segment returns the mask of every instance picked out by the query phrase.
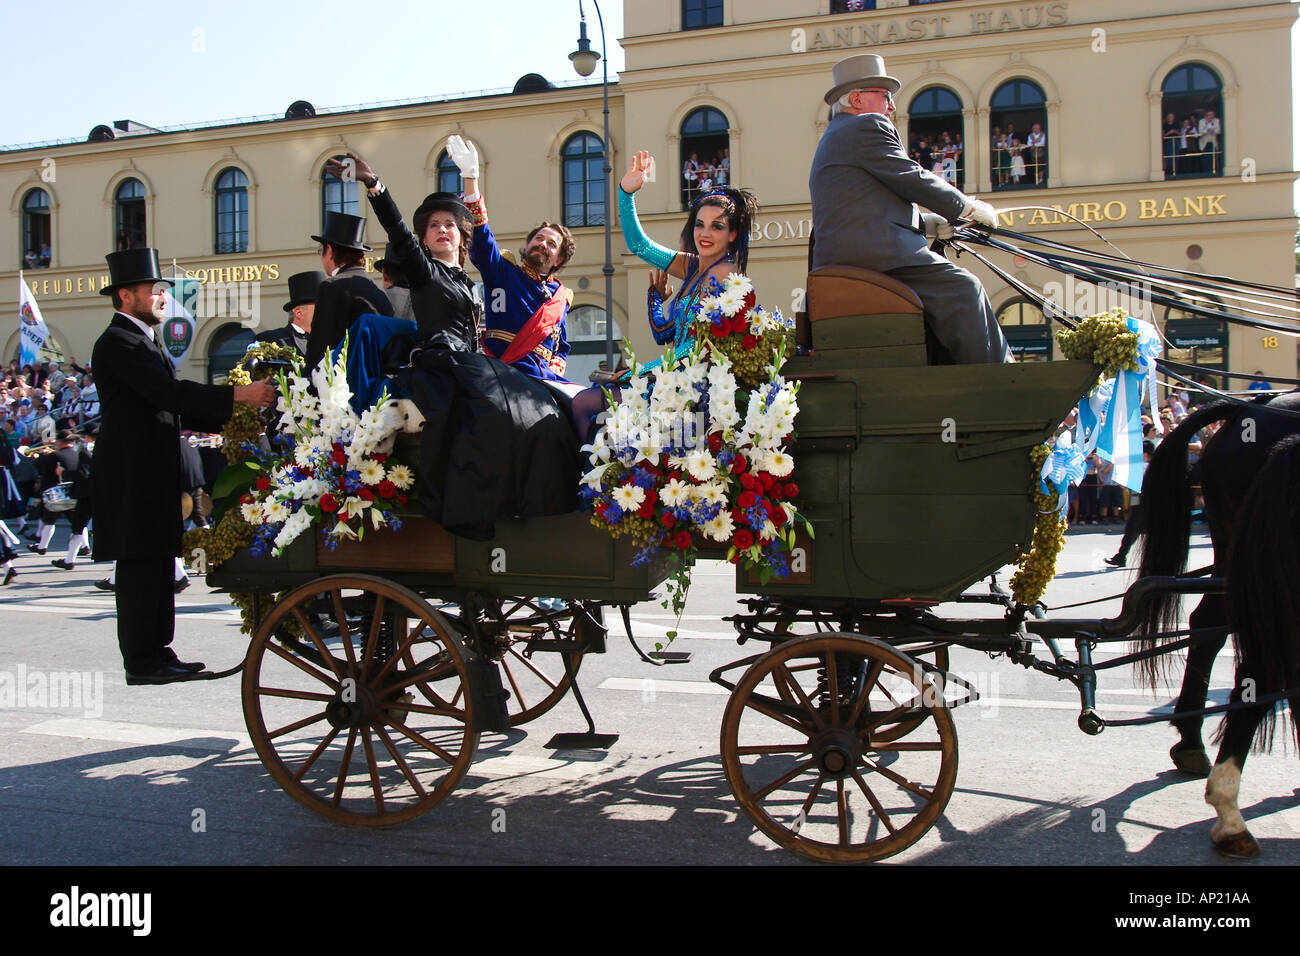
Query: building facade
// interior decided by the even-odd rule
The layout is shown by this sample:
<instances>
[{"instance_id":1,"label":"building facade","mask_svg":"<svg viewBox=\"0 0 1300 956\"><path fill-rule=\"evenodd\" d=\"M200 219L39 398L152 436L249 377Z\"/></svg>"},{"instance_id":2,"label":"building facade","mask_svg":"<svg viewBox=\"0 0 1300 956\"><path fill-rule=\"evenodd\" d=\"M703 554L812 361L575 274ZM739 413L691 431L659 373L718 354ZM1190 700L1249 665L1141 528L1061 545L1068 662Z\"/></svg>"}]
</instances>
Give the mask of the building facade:
<instances>
[{"instance_id":1,"label":"building facade","mask_svg":"<svg viewBox=\"0 0 1300 956\"><path fill-rule=\"evenodd\" d=\"M1140 9L1122 0L1074 0L1021 4L960 0L913 3L861 0L649 0L624 7L626 68L610 91L612 164L616 183L634 149L651 150L657 174L637 197L644 226L659 242L676 247L686 201L706 184L725 180L754 191L764 208L752 234L749 272L766 307L801 308L811 221L807 168L830 113L822 99L835 61L855 53L878 52L903 84L894 123L917 159L1000 209L1006 227L1093 249L1106 248L1093 229L1134 259L1289 288L1295 277L1290 34L1296 6L1276 0L1151 0ZM83 360L106 321L104 253L124 245L152 245L202 286L193 341L180 369L190 379L219 378L255 330L283 324L287 276L319 265L312 241L325 209L367 213L356 185L326 176L326 160L352 150L371 162L408 213L427 192L459 185L444 152L449 135L465 135L479 146L488 211L502 244L519 247L526 232L543 219L561 219L574 230L578 252L563 277L574 293L572 378L582 380L605 351L601 86L556 86L526 75L511 93L319 115L303 102L273 120L162 133L128 121L95 130L86 142L0 152L0 194L9 199L10 226L0 232L0 309L17 318L18 269L22 266L53 334L52 349ZM1291 377L1297 372L1296 339L1186 317L1176 309L1123 300L1163 329L1176 358L1207 367ZM1021 359L1054 357L1049 325L1009 285L978 263L961 262L980 276ZM628 255L615 228L614 321L642 357L655 352L642 311L648 268ZM1096 291L1025 261L999 261L1017 279L1047 291L1071 312L1101 311L1111 303ZM0 338L6 359L17 354L17 321ZM385 239L373 221L366 236L379 254Z\"/></svg>"}]
</instances>

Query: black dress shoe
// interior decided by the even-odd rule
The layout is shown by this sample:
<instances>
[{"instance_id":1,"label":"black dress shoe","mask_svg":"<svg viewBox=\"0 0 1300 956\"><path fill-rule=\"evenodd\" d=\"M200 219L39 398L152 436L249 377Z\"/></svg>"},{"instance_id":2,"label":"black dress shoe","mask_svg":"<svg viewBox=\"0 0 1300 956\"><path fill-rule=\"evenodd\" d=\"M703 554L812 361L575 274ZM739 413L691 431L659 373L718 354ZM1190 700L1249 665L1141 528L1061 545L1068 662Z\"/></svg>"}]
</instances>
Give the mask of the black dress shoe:
<instances>
[{"instance_id":1,"label":"black dress shoe","mask_svg":"<svg viewBox=\"0 0 1300 956\"><path fill-rule=\"evenodd\" d=\"M42 556L46 554L46 549L38 547L38 545L34 543L29 543L27 547L29 551Z\"/></svg>"},{"instance_id":2,"label":"black dress shoe","mask_svg":"<svg viewBox=\"0 0 1300 956\"><path fill-rule=\"evenodd\" d=\"M130 686L163 684L193 680L198 677L198 673L173 663L166 663L147 674L134 674L127 672L125 676L126 684Z\"/></svg>"},{"instance_id":3,"label":"black dress shoe","mask_svg":"<svg viewBox=\"0 0 1300 956\"><path fill-rule=\"evenodd\" d=\"M170 666L182 669L192 673L197 673L205 670L205 664L201 662L187 662L179 660L174 651L173 652L170 647L165 649L165 655L169 657L167 664Z\"/></svg>"},{"instance_id":4,"label":"black dress shoe","mask_svg":"<svg viewBox=\"0 0 1300 956\"><path fill-rule=\"evenodd\" d=\"M94 581L94 587L101 590L111 592L115 591L115 587L113 583L109 578Z\"/></svg>"},{"instance_id":5,"label":"black dress shoe","mask_svg":"<svg viewBox=\"0 0 1300 956\"><path fill-rule=\"evenodd\" d=\"M174 593L178 594L182 592L190 586L190 580L186 577L174 581Z\"/></svg>"},{"instance_id":6,"label":"black dress shoe","mask_svg":"<svg viewBox=\"0 0 1300 956\"><path fill-rule=\"evenodd\" d=\"M1113 567L1119 568L1125 565L1126 561L1117 555L1106 559L1105 558L1105 563Z\"/></svg>"},{"instance_id":7,"label":"black dress shoe","mask_svg":"<svg viewBox=\"0 0 1300 956\"><path fill-rule=\"evenodd\" d=\"M50 563L54 566L64 570L75 570L75 564L68 562L64 557L59 559L53 560Z\"/></svg>"},{"instance_id":8,"label":"black dress shoe","mask_svg":"<svg viewBox=\"0 0 1300 956\"><path fill-rule=\"evenodd\" d=\"M79 549L77 553L77 557L90 557L92 553L90 547L84 546Z\"/></svg>"}]
</instances>

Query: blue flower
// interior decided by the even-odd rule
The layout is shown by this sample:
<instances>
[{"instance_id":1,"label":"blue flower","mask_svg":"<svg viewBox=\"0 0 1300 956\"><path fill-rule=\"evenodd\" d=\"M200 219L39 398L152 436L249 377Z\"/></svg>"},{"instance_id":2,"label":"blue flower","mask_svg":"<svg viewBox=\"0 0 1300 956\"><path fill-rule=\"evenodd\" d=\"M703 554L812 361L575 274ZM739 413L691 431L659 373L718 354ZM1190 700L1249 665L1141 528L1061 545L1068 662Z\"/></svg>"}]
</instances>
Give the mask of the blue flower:
<instances>
[{"instance_id":1,"label":"blue flower","mask_svg":"<svg viewBox=\"0 0 1300 956\"><path fill-rule=\"evenodd\" d=\"M782 553L774 551L768 555L769 564L775 576L782 578L788 577L789 568L786 556Z\"/></svg>"},{"instance_id":2,"label":"blue flower","mask_svg":"<svg viewBox=\"0 0 1300 956\"><path fill-rule=\"evenodd\" d=\"M616 504L611 504L607 509L605 513L605 520L610 524L616 525L620 523L623 517L624 513Z\"/></svg>"},{"instance_id":3,"label":"blue flower","mask_svg":"<svg viewBox=\"0 0 1300 956\"><path fill-rule=\"evenodd\" d=\"M761 530L767 519L767 514L761 505L756 504L746 511L746 518L750 528L756 531Z\"/></svg>"},{"instance_id":4,"label":"blue flower","mask_svg":"<svg viewBox=\"0 0 1300 956\"><path fill-rule=\"evenodd\" d=\"M637 487L643 489L653 488L657 481L654 475L645 469L639 467L633 470L633 484Z\"/></svg>"},{"instance_id":5,"label":"blue flower","mask_svg":"<svg viewBox=\"0 0 1300 956\"><path fill-rule=\"evenodd\" d=\"M393 531L400 531L403 523L400 519L392 515L391 512L383 512L385 517Z\"/></svg>"}]
</instances>

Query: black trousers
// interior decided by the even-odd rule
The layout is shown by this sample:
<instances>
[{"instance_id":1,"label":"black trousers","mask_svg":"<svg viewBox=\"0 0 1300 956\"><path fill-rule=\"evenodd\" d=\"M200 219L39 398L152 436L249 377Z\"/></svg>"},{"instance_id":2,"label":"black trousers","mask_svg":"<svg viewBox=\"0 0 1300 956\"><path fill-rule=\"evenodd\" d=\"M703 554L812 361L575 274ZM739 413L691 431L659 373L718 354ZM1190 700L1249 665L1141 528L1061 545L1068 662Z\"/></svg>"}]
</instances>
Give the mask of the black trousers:
<instances>
[{"instance_id":1,"label":"black trousers","mask_svg":"<svg viewBox=\"0 0 1300 956\"><path fill-rule=\"evenodd\" d=\"M175 614L174 603L174 558L170 555L140 559L119 559L116 564L115 581L118 639L126 672L133 674L149 674L174 658L169 648L174 635Z\"/></svg>"}]
</instances>

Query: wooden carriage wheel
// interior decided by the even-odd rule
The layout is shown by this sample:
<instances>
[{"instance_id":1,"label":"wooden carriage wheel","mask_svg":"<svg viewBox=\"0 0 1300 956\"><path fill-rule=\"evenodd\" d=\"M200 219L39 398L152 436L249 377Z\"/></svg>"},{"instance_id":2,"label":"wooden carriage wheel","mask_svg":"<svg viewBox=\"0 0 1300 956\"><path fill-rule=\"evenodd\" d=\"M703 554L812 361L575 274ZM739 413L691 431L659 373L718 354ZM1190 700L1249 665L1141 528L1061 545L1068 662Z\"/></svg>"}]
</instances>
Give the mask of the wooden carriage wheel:
<instances>
[{"instance_id":1,"label":"wooden carriage wheel","mask_svg":"<svg viewBox=\"0 0 1300 956\"><path fill-rule=\"evenodd\" d=\"M246 723L255 748L274 780L298 801L333 821L362 826L386 826L405 822L430 810L453 790L468 769L478 742L464 645L445 619L414 592L384 579L363 575L328 576L297 588L278 602L252 640L243 671L243 700ZM279 625L294 620L304 636L291 638ZM456 709L437 703L455 697L463 703Z\"/></svg>"},{"instance_id":2,"label":"wooden carriage wheel","mask_svg":"<svg viewBox=\"0 0 1300 956\"><path fill-rule=\"evenodd\" d=\"M490 656L498 667L503 688L508 691L507 710L511 726L520 726L546 713L564 698L570 688L570 679L560 655L567 656L574 676L578 673L584 654L581 650L531 652L528 646L529 638L585 643L584 616L576 613L573 605L561 611L546 610L529 598L509 598L496 601L486 610L482 626L495 650ZM462 698L455 695L451 700L430 700L436 704L459 708Z\"/></svg>"},{"instance_id":3,"label":"wooden carriage wheel","mask_svg":"<svg viewBox=\"0 0 1300 956\"><path fill-rule=\"evenodd\" d=\"M721 751L725 774L742 808L759 829L779 845L816 860L839 863L867 862L896 854L918 840L942 814L954 786L957 767L956 730L936 680L908 656L877 639L840 633L809 636L781 644L754 661L737 684L723 713ZM901 721L915 722L918 705L925 713L906 735L897 732Z\"/></svg>"},{"instance_id":4,"label":"wooden carriage wheel","mask_svg":"<svg viewBox=\"0 0 1300 956\"><path fill-rule=\"evenodd\" d=\"M913 659L935 668L941 672L947 672L950 663L949 648L948 644L927 638L917 638L915 644L907 640L886 642L901 650ZM919 713L910 719L902 719L886 728L882 728L876 739L887 742L895 741L905 736L927 721L927 715ZM838 632L832 623L818 621L801 627L810 634ZM797 636L791 621L778 621L772 630L776 633ZM787 686L783 682L776 690L788 704L795 702ZM817 669L819 665L811 662L800 665L795 669ZM942 674L936 674L940 688L944 687Z\"/></svg>"}]
</instances>

